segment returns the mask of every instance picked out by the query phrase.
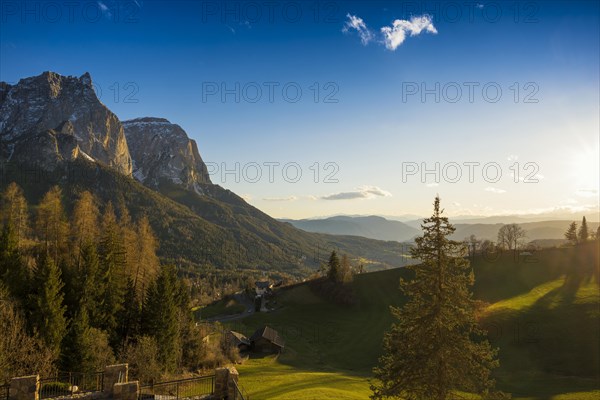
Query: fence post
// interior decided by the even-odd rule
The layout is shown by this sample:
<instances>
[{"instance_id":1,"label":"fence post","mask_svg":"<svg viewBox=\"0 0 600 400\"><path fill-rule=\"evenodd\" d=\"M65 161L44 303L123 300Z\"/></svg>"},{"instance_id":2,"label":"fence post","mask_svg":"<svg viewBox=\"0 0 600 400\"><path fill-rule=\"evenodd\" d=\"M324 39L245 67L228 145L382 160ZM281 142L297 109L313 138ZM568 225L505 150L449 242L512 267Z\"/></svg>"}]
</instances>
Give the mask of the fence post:
<instances>
[{"instance_id":1,"label":"fence post","mask_svg":"<svg viewBox=\"0 0 600 400\"><path fill-rule=\"evenodd\" d=\"M239 373L235 367L231 367L228 371L227 389L228 399L237 399L237 395L236 384L238 383L239 377Z\"/></svg>"},{"instance_id":2,"label":"fence post","mask_svg":"<svg viewBox=\"0 0 600 400\"><path fill-rule=\"evenodd\" d=\"M226 398L228 393L228 389L229 369L227 368L216 368L215 373L214 398L220 400Z\"/></svg>"},{"instance_id":3,"label":"fence post","mask_svg":"<svg viewBox=\"0 0 600 400\"><path fill-rule=\"evenodd\" d=\"M9 392L9 400L39 400L39 392L40 388L39 375L32 375L28 376L12 378L10 385Z\"/></svg>"},{"instance_id":4,"label":"fence post","mask_svg":"<svg viewBox=\"0 0 600 400\"><path fill-rule=\"evenodd\" d=\"M102 392L109 395L113 394L113 388L115 384L120 383L128 383L128 364L118 364L116 365L106 366L104 370L103 385Z\"/></svg>"}]
</instances>

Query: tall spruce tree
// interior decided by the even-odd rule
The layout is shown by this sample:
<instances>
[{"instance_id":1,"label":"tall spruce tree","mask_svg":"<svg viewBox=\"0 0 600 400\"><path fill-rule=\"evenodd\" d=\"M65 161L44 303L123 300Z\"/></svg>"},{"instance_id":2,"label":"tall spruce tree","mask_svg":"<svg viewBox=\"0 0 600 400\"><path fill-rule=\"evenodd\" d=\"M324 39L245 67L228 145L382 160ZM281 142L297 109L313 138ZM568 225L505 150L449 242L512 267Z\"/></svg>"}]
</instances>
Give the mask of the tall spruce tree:
<instances>
[{"instance_id":1,"label":"tall spruce tree","mask_svg":"<svg viewBox=\"0 0 600 400\"><path fill-rule=\"evenodd\" d=\"M116 330L118 325L117 316L123 306L123 301L127 284L126 263L126 253L112 204L109 201L104 212L102 224L102 238L100 244L100 275L97 293L100 306L99 321L98 327L108 332L111 339L111 343L114 347L118 346L118 337Z\"/></svg>"},{"instance_id":2,"label":"tall spruce tree","mask_svg":"<svg viewBox=\"0 0 600 400\"><path fill-rule=\"evenodd\" d=\"M568 230L565 233L565 237L571 244L576 245L578 242L577 230L577 226L576 222L572 222L569 226Z\"/></svg>"},{"instance_id":3,"label":"tall spruce tree","mask_svg":"<svg viewBox=\"0 0 600 400\"><path fill-rule=\"evenodd\" d=\"M177 279L175 267L169 265L162 268L157 280L152 283L148 291L142 317L143 330L143 334L153 337L157 342L159 350L159 360L167 372L173 372L177 366L180 355L180 322L178 305L178 292Z\"/></svg>"},{"instance_id":4,"label":"tall spruce tree","mask_svg":"<svg viewBox=\"0 0 600 400\"><path fill-rule=\"evenodd\" d=\"M582 219L581 227L580 225L578 236L579 242L586 242L589 238L589 234L588 227L585 215Z\"/></svg>"},{"instance_id":5,"label":"tall spruce tree","mask_svg":"<svg viewBox=\"0 0 600 400\"><path fill-rule=\"evenodd\" d=\"M63 303L63 283L61 279L61 271L50 256L45 253L41 258L34 272L34 289L31 296L32 321L35 328L48 347L56 357L59 355L60 347L67 330L67 323L65 315L66 308Z\"/></svg>"},{"instance_id":6,"label":"tall spruce tree","mask_svg":"<svg viewBox=\"0 0 600 400\"><path fill-rule=\"evenodd\" d=\"M327 276L329 280L334 281L339 281L340 273L340 261L335 250L333 250L330 256L328 263L328 269Z\"/></svg>"},{"instance_id":7,"label":"tall spruce tree","mask_svg":"<svg viewBox=\"0 0 600 400\"><path fill-rule=\"evenodd\" d=\"M447 239L456 230L442 214L439 197L435 198L433 215L422 222L423 236L416 239L416 245L411 251L413 258L420 260L420 264L407 267L415 274L411 280L401 280L401 289L408 297L408 302L400 308L390 307L396 321L384 337L384 353L374 371L377 382L370 385L373 392L372 399L397 398L408 400L446 400L455 389L487 395L495 383L490 377L491 370L498 366L497 353L483 337L484 333L478 326L476 318L476 307L470 289L475 279L468 262L464 257L465 250L463 244Z\"/></svg>"}]
</instances>

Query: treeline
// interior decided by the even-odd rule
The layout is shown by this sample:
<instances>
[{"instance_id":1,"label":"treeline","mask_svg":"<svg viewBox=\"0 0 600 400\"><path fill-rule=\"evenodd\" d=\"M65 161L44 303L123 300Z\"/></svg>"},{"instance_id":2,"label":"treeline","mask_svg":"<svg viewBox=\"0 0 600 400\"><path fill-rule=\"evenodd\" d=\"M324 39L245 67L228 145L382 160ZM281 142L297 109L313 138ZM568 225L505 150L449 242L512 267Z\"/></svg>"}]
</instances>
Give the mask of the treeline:
<instances>
[{"instance_id":1,"label":"treeline","mask_svg":"<svg viewBox=\"0 0 600 400\"><path fill-rule=\"evenodd\" d=\"M339 305L353 305L356 301L356 297L351 283L355 274L363 273L365 268L361 265L354 269L351 265L349 259L345 253L340 260L335 250L330 255L328 262L320 267L322 276L314 277L310 283L311 290L321 296Z\"/></svg>"},{"instance_id":2,"label":"treeline","mask_svg":"<svg viewBox=\"0 0 600 400\"><path fill-rule=\"evenodd\" d=\"M0 336L0 381L24 374L39 373L47 376L58 370L84 372L94 372L114 362L129 362L134 375L141 379L156 378L163 374L203 368L206 364L215 365L215 349L209 348L201 341L204 335L195 325L190 309L190 290L178 276L174 265L160 265L156 252L157 241L146 217L133 221L125 205L101 204L90 192L82 191L69 213L64 209L61 188L53 186L34 207L28 204L20 187L13 182L2 193L0 199L0 320L3 324Z\"/></svg>"}]
</instances>

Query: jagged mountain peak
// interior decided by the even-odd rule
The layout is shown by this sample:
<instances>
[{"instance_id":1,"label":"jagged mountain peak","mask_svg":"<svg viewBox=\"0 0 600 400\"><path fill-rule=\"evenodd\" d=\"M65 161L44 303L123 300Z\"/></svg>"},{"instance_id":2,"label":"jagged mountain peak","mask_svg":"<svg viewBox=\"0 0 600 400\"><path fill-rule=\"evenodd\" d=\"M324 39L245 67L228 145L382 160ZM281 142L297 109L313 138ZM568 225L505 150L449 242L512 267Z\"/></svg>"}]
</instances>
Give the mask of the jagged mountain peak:
<instances>
[{"instance_id":1,"label":"jagged mountain peak","mask_svg":"<svg viewBox=\"0 0 600 400\"><path fill-rule=\"evenodd\" d=\"M26 152L46 154L46 157L38 162L52 164L56 161L85 154L95 161L99 161L123 174L130 176L132 170L131 159L122 125L117 117L98 99L94 90L90 73L85 73L80 77L64 76L54 72L47 71L37 76L21 79L16 85L2 84L0 88L0 160L17 161L21 158L30 159ZM50 131L71 135L77 148L76 152L69 150L69 156L60 153L52 135L46 135ZM34 140L32 139L46 136L47 140ZM38 147L30 148L32 143L36 143Z\"/></svg>"},{"instance_id":2,"label":"jagged mountain peak","mask_svg":"<svg viewBox=\"0 0 600 400\"><path fill-rule=\"evenodd\" d=\"M144 117L125 121L123 123L133 162L133 176L138 180L148 186L155 188L160 186L161 181L165 180L201 194L205 193L201 185L211 184L207 168L200 155L196 144L179 125L171 123L168 119L153 117Z\"/></svg>"}]
</instances>

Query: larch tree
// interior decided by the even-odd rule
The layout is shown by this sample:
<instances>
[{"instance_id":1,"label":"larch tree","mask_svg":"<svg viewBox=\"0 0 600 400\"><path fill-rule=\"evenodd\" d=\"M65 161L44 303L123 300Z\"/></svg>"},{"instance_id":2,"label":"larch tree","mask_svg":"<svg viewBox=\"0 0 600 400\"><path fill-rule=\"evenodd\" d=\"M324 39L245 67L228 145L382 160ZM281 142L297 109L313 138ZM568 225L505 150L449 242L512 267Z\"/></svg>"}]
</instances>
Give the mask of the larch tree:
<instances>
[{"instance_id":1,"label":"larch tree","mask_svg":"<svg viewBox=\"0 0 600 400\"><path fill-rule=\"evenodd\" d=\"M72 215L71 230L71 240L73 248L73 253L77 255L77 265L79 264L81 252L84 246L97 240L99 231L98 223L99 211L94 197L89 191L85 191L80 194L79 198L75 204Z\"/></svg>"},{"instance_id":2,"label":"larch tree","mask_svg":"<svg viewBox=\"0 0 600 400\"><path fill-rule=\"evenodd\" d=\"M2 223L5 225L10 224L14 231L17 242L17 247L21 247L29 232L29 224L28 205L23 193L23 191L16 183L12 182L7 187L1 195L0 199L0 210Z\"/></svg>"},{"instance_id":3,"label":"larch tree","mask_svg":"<svg viewBox=\"0 0 600 400\"><path fill-rule=\"evenodd\" d=\"M38 207L36 226L38 237L43 243L45 252L51 256L55 264L58 264L66 248L67 238L68 226L62 202L62 190L57 186L53 186L44 196Z\"/></svg>"},{"instance_id":4,"label":"larch tree","mask_svg":"<svg viewBox=\"0 0 600 400\"><path fill-rule=\"evenodd\" d=\"M133 278L134 282L134 288L138 296L142 299L145 290L156 277L159 269L159 260L156 254L157 244L157 240L154 234L147 217L143 216L138 222L137 227L137 240L138 246L137 250L138 260Z\"/></svg>"},{"instance_id":5,"label":"larch tree","mask_svg":"<svg viewBox=\"0 0 600 400\"><path fill-rule=\"evenodd\" d=\"M497 353L484 338L485 333L478 327L475 302L470 289L474 282L474 276L466 256L463 244L447 239L455 230L440 208L440 199L436 196L433 215L422 222L423 236L416 238L416 245L411 251L413 257L422 262L407 267L413 274L412 279L400 281L401 289L409 299L403 307L390 307L396 321L384 337L384 353L379 360L379 364L374 370L376 381L371 385L372 399L399 398L406 400L446 400L455 391L475 392L487 396L495 383L490 377L491 370L498 366Z\"/></svg>"}]
</instances>

